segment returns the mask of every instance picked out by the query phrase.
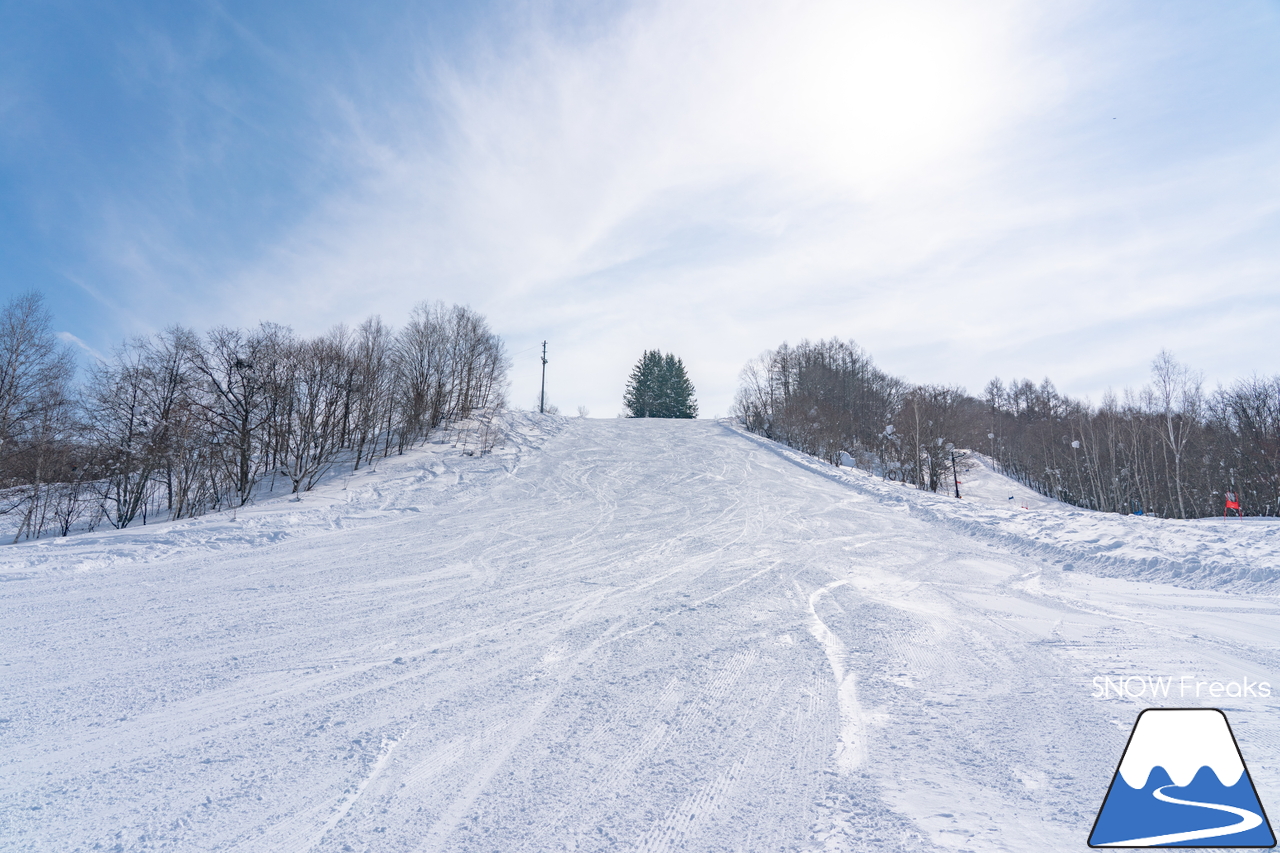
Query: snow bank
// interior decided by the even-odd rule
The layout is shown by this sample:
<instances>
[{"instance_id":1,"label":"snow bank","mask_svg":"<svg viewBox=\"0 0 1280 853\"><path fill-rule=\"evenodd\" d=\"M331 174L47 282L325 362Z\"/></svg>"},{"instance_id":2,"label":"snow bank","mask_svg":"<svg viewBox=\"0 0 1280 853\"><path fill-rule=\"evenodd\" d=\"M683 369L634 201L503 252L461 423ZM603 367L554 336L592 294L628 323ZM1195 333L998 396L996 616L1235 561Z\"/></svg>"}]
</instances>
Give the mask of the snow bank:
<instances>
[{"instance_id":1,"label":"snow bank","mask_svg":"<svg viewBox=\"0 0 1280 853\"><path fill-rule=\"evenodd\" d=\"M1015 552L1034 556L1067 570L1204 589L1272 590L1280 578L1280 519L1202 519L1183 521L1082 510L1050 499L996 472L985 455L971 454L961 482L961 501L949 493L928 493L848 467L839 468L725 422L729 428L812 471L836 479L874 499L893 503L966 534L992 541ZM312 492L270 498L252 505L196 518L36 541L0 548L0 581L25 578L46 571L97 571L202 550L212 553L232 548L273 544L393 521L407 513L427 511L438 502L466 500L482 492L486 484L519 468L522 452L538 447L564 429L564 418L509 412L499 422L504 437L492 454L468 456L452 429L404 456L386 458L355 473L334 473Z\"/></svg>"},{"instance_id":2,"label":"snow bank","mask_svg":"<svg viewBox=\"0 0 1280 853\"><path fill-rule=\"evenodd\" d=\"M898 503L910 511L964 533L992 541L1016 553L1033 555L1070 571L1204 589L1272 591L1280 578L1280 519L1212 519L1178 520L1100 512L1074 507L1046 497L994 471L987 457L972 452L969 469L962 474L960 501L951 494L922 492L910 485L888 481L858 469L840 468L727 423L731 428L767 446L801 466L840 480L875 500Z\"/></svg>"},{"instance_id":3,"label":"snow bank","mask_svg":"<svg viewBox=\"0 0 1280 853\"><path fill-rule=\"evenodd\" d=\"M109 529L64 537L39 539L0 548L0 581L23 579L47 571L97 571L179 555L278 544L297 539L390 522L408 513L419 513L441 501L465 500L488 482L517 470L522 452L539 445L563 428L564 418L509 411L498 419L502 437L492 452L479 456L473 431L466 423L435 433L427 443L405 454L377 460L356 472L334 470L313 491L297 494L279 494L239 507L194 518L134 525L122 530Z\"/></svg>"}]
</instances>

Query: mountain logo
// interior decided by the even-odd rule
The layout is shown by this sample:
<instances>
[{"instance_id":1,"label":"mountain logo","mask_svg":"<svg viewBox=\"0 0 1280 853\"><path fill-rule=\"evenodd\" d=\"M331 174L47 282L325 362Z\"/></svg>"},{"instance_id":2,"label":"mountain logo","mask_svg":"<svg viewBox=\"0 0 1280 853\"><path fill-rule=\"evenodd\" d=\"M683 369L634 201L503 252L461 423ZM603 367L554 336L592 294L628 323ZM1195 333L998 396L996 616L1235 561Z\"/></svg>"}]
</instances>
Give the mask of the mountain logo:
<instances>
[{"instance_id":1,"label":"mountain logo","mask_svg":"<svg viewBox=\"0 0 1280 853\"><path fill-rule=\"evenodd\" d=\"M1207 848L1275 848L1275 838L1225 714L1217 709L1145 709L1138 717L1089 838L1090 848L1188 847Z\"/></svg>"}]
</instances>

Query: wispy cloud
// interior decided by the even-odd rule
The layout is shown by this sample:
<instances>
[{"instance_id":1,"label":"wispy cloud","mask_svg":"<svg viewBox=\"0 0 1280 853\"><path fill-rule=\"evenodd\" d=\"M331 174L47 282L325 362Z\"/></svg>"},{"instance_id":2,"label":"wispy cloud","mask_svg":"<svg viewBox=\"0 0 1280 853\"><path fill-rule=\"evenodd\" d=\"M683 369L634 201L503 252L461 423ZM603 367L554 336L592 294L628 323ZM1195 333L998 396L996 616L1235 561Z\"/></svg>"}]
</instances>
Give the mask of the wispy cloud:
<instances>
[{"instance_id":1,"label":"wispy cloud","mask_svg":"<svg viewBox=\"0 0 1280 853\"><path fill-rule=\"evenodd\" d=\"M1004 3L958 9L948 4L865 5L683 4L640 5L585 43L533 27L503 55L465 72L435 65L422 86L433 129L446 116L444 138L428 139L401 128L394 140L370 138L357 109L354 159L377 166L358 196L336 199L273 260L279 267L253 270L244 286L297 304L283 282L296 281L322 307L363 302L384 311L415 292L475 302L516 339L543 334L562 339L561 373L599 412L639 346L661 346L687 352L691 364L708 363L706 381L719 407L743 357L785 335L825 334L844 295L842 277L874 295L876 279L954 236L935 231L921 244L912 225L937 218L927 204L979 181L989 138L1063 83L1035 78L1058 72L1027 67L1017 43L1035 23Z\"/></svg>"},{"instance_id":2,"label":"wispy cloud","mask_svg":"<svg viewBox=\"0 0 1280 853\"><path fill-rule=\"evenodd\" d=\"M1187 5L1154 20L1115 4L759 2L683 1L632 4L568 26L538 6L469 32L466 52L441 52L428 40L381 91L363 73L328 71L314 93L308 173L331 177L290 209L277 230L209 262L208 248L165 229L163 204L114 218L109 240L115 267L153 285L136 311L157 313L181 307L187 322L285 320L306 332L378 311L395 323L420 298L468 302L487 314L515 351L551 339L550 396L568 410L582 402L599 415L617 410L625 374L644 347L676 351L688 363L706 413L726 412L741 363L784 339L838 335L859 339L886 368L920 381L960 382L975 390L992 375L1050 375L1065 388L1097 397L1106 385L1141 380L1152 353L1166 346L1215 375L1280 370L1264 331L1277 322L1277 125L1222 110L1216 90L1257 70L1230 52L1255 56L1280 25L1259 5L1206 23ZM539 365L526 354L516 367L516 403L533 400ZM1275 94L1237 94L1238 111L1276 104ZM1210 118L1225 123L1221 134L1199 132L1191 123ZM174 269L189 284L164 297Z\"/></svg>"},{"instance_id":3,"label":"wispy cloud","mask_svg":"<svg viewBox=\"0 0 1280 853\"><path fill-rule=\"evenodd\" d=\"M70 332L60 331L54 334L57 339L82 351L94 362L105 361L105 357L98 351Z\"/></svg>"}]
</instances>

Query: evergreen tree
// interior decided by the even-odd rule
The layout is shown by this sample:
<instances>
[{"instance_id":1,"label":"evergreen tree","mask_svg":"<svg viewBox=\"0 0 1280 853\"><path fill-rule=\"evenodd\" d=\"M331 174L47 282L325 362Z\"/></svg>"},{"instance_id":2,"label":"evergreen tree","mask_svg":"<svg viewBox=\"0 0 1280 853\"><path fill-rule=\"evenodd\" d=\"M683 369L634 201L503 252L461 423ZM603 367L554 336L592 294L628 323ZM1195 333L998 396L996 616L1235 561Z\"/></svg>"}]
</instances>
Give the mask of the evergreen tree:
<instances>
[{"instance_id":1,"label":"evergreen tree","mask_svg":"<svg viewBox=\"0 0 1280 853\"><path fill-rule=\"evenodd\" d=\"M687 375L683 362L672 354L662 354L658 349L644 353L629 377L624 395L624 403L627 408L629 417L696 418L698 410L693 386Z\"/></svg>"},{"instance_id":2,"label":"evergreen tree","mask_svg":"<svg viewBox=\"0 0 1280 853\"><path fill-rule=\"evenodd\" d=\"M663 391L664 413L658 416L663 417L692 419L697 417L698 411L694 388L680 359L669 353L663 357Z\"/></svg>"}]
</instances>

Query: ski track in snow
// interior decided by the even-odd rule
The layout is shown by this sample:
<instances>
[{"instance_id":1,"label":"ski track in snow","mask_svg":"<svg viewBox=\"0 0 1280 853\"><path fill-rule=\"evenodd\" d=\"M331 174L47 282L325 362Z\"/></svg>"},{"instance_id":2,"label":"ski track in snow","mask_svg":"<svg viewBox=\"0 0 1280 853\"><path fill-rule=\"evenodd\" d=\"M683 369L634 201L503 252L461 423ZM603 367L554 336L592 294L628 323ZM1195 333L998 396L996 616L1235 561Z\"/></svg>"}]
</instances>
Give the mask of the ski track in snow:
<instances>
[{"instance_id":1,"label":"ski track in snow","mask_svg":"<svg viewBox=\"0 0 1280 853\"><path fill-rule=\"evenodd\" d=\"M847 651L842 641L823 621L817 612L817 603L822 595L847 584L848 580L838 580L821 587L808 596L809 619L806 627L822 647L831 666L835 684L840 717L839 741L835 753L835 764L840 773L850 773L860 765L865 757L863 721L857 698L856 676L846 671Z\"/></svg>"},{"instance_id":2,"label":"ski track in snow","mask_svg":"<svg viewBox=\"0 0 1280 853\"><path fill-rule=\"evenodd\" d=\"M1280 548L1265 524L1221 532L1210 524L1145 521L1135 545L1113 519L1049 507L1019 512L915 492L819 462L714 421L597 421L511 416L506 447L482 458L436 444L303 496L202 519L2 548L0 556L0 850L465 851L1012 851L1082 849L1142 700L1091 699L1093 676L1143 674L1267 680L1280 687L1280 609L1266 577ZM1216 699L1228 711L1262 797L1280 788L1280 703ZM1214 566L1231 542L1240 542L1246 570L1173 576L1180 588L1149 581L1191 549L1208 536ZM1089 524L1134 552L1163 540L1157 564L1095 559Z\"/></svg>"}]
</instances>

